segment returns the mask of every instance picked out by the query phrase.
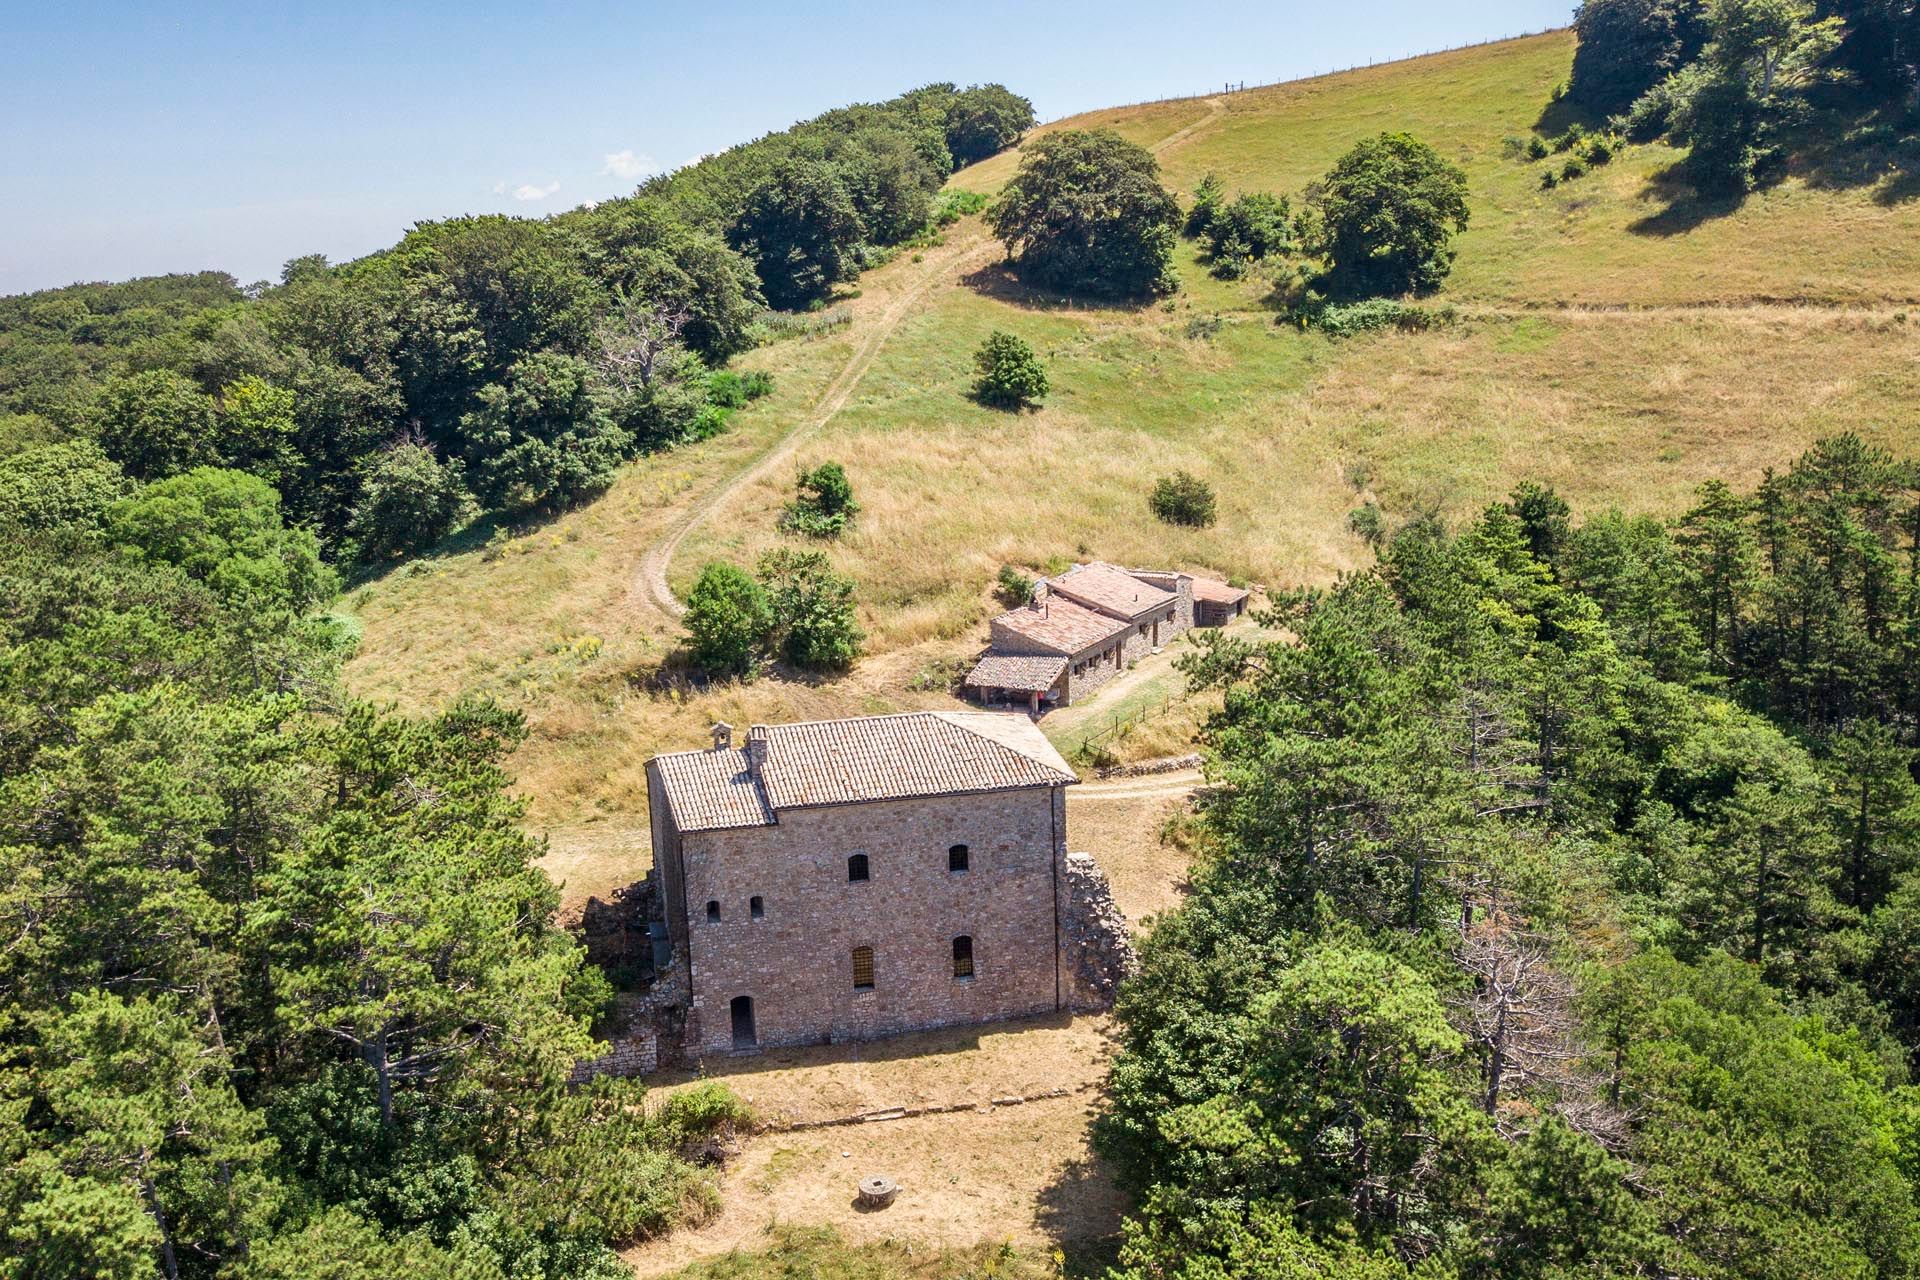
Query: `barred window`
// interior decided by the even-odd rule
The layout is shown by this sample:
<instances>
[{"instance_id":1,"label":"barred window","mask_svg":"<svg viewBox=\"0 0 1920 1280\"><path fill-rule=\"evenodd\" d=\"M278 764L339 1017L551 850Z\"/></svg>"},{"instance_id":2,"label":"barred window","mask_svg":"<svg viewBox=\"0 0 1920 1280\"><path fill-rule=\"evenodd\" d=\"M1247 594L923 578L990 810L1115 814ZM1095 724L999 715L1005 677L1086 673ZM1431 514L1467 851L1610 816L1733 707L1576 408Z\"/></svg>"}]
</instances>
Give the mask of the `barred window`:
<instances>
[{"instance_id":1,"label":"barred window","mask_svg":"<svg viewBox=\"0 0 1920 1280\"><path fill-rule=\"evenodd\" d=\"M868 856L864 854L855 854L848 857L848 882L861 882L868 881L870 877Z\"/></svg>"},{"instance_id":2,"label":"barred window","mask_svg":"<svg viewBox=\"0 0 1920 1280\"><path fill-rule=\"evenodd\" d=\"M708 900L705 909L706 920L710 923L717 923L721 921L721 907L718 900Z\"/></svg>"},{"instance_id":3,"label":"barred window","mask_svg":"<svg viewBox=\"0 0 1920 1280\"><path fill-rule=\"evenodd\" d=\"M957 979L970 979L975 975L973 948L973 939L969 935L956 936L952 941L952 954L953 976Z\"/></svg>"},{"instance_id":4,"label":"barred window","mask_svg":"<svg viewBox=\"0 0 1920 1280\"><path fill-rule=\"evenodd\" d=\"M873 990L875 983L874 952L871 946L860 946L852 949L851 957L852 963L853 986L855 990Z\"/></svg>"},{"instance_id":5,"label":"barred window","mask_svg":"<svg viewBox=\"0 0 1920 1280\"><path fill-rule=\"evenodd\" d=\"M758 920L763 919L765 914L763 897L755 895L751 897L749 903L751 919Z\"/></svg>"},{"instance_id":6,"label":"barred window","mask_svg":"<svg viewBox=\"0 0 1920 1280\"><path fill-rule=\"evenodd\" d=\"M969 847L965 844L956 844L951 846L948 851L948 868L950 872L966 872L969 868L970 858Z\"/></svg>"}]
</instances>

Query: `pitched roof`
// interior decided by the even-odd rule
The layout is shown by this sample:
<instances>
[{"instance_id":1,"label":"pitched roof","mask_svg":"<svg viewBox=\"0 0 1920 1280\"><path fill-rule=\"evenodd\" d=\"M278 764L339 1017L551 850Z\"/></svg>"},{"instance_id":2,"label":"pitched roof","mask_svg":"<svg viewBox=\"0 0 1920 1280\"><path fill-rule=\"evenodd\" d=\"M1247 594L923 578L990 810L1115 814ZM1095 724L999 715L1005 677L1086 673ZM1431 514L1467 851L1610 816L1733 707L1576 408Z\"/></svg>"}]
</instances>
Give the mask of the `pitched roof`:
<instances>
[{"instance_id":1,"label":"pitched roof","mask_svg":"<svg viewBox=\"0 0 1920 1280\"><path fill-rule=\"evenodd\" d=\"M1248 597L1249 593L1246 589L1234 588L1219 580L1196 576L1192 578L1194 600L1228 604L1235 603Z\"/></svg>"},{"instance_id":2,"label":"pitched roof","mask_svg":"<svg viewBox=\"0 0 1920 1280\"><path fill-rule=\"evenodd\" d=\"M660 754L654 758L677 826L682 832L773 825L775 817L760 786L753 777L745 750L725 749Z\"/></svg>"},{"instance_id":3,"label":"pitched roof","mask_svg":"<svg viewBox=\"0 0 1920 1280\"><path fill-rule=\"evenodd\" d=\"M1024 606L1000 615L994 622L1035 643L1061 654L1070 656L1125 631L1130 623L1090 609L1063 597L1051 596L1037 606Z\"/></svg>"},{"instance_id":4,"label":"pitched roof","mask_svg":"<svg viewBox=\"0 0 1920 1280\"><path fill-rule=\"evenodd\" d=\"M746 748L664 754L654 758L675 822L682 832L773 825L783 809L1071 784L1078 778L1028 718L1021 714L916 712L904 714L752 727Z\"/></svg>"},{"instance_id":5,"label":"pitched roof","mask_svg":"<svg viewBox=\"0 0 1920 1280\"><path fill-rule=\"evenodd\" d=\"M1116 566L1100 561L1075 566L1046 583L1050 590L1067 596L1084 605L1130 620L1175 601L1175 594L1144 581Z\"/></svg>"},{"instance_id":6,"label":"pitched roof","mask_svg":"<svg viewBox=\"0 0 1920 1280\"><path fill-rule=\"evenodd\" d=\"M1034 656L987 654L970 672L963 683L969 686L1044 693L1051 688L1066 668L1068 660L1065 656Z\"/></svg>"}]
</instances>

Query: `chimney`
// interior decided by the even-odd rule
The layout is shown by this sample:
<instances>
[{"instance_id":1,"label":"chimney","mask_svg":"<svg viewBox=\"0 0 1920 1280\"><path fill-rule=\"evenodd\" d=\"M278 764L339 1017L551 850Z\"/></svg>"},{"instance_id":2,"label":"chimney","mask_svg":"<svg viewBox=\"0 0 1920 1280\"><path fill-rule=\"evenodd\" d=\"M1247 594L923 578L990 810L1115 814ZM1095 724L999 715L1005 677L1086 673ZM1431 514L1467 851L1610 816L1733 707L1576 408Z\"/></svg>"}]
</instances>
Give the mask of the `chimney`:
<instances>
[{"instance_id":1,"label":"chimney","mask_svg":"<svg viewBox=\"0 0 1920 1280\"><path fill-rule=\"evenodd\" d=\"M766 726L756 724L749 729L745 749L749 768L757 777L766 760L770 749Z\"/></svg>"},{"instance_id":2,"label":"chimney","mask_svg":"<svg viewBox=\"0 0 1920 1280\"><path fill-rule=\"evenodd\" d=\"M1045 617L1046 609L1046 603L1049 593L1048 583L1044 578L1035 583L1029 602L1029 608L1041 612Z\"/></svg>"},{"instance_id":3,"label":"chimney","mask_svg":"<svg viewBox=\"0 0 1920 1280\"><path fill-rule=\"evenodd\" d=\"M710 731L713 742L713 750L718 751L730 749L732 740L732 726L724 722L715 722L712 726Z\"/></svg>"}]
</instances>

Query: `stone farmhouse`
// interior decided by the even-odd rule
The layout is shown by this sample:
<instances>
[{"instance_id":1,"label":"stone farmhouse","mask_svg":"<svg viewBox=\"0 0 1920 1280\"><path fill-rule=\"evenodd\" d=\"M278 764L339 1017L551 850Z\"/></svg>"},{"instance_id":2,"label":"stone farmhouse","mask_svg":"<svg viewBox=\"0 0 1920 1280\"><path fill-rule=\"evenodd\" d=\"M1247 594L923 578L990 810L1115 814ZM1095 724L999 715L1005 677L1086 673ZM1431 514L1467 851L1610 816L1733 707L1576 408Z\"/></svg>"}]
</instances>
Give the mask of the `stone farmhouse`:
<instances>
[{"instance_id":1,"label":"stone farmhouse","mask_svg":"<svg viewBox=\"0 0 1920 1280\"><path fill-rule=\"evenodd\" d=\"M964 686L983 703L1025 704L1032 714L1052 705L1066 706L1105 683L1132 663L1195 626L1222 626L1245 610L1249 592L1212 579L1171 571L1129 570L1099 561L1078 565L1036 585L1030 602L992 619L990 650L965 678Z\"/></svg>"},{"instance_id":2,"label":"stone farmhouse","mask_svg":"<svg viewBox=\"0 0 1920 1280\"><path fill-rule=\"evenodd\" d=\"M669 942L672 986L687 1003L680 1039L686 1056L865 1038L950 1024L975 1023L1078 1007L1112 989L1111 954L1117 944L1130 960L1122 921L1117 941L1091 917L1115 915L1097 867L1084 855L1067 855L1065 788L1078 779L1026 716L979 712L920 712L817 722L753 726L739 746L726 725L716 725L712 749L659 755L647 767L655 874Z\"/></svg>"}]
</instances>

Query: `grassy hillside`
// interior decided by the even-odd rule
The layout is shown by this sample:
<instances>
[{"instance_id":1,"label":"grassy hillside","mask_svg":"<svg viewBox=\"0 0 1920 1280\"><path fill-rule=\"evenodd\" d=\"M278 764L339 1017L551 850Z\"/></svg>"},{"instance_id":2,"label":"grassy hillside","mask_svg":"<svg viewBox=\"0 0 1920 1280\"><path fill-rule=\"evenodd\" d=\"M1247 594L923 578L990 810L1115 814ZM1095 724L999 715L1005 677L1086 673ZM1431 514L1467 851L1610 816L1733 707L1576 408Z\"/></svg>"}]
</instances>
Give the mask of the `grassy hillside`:
<instances>
[{"instance_id":1,"label":"grassy hillside","mask_svg":"<svg viewBox=\"0 0 1920 1280\"><path fill-rule=\"evenodd\" d=\"M1571 37L1554 34L1240 94L1099 112L1064 124L1108 124L1159 151L1170 181L1185 193L1208 170L1239 186L1297 193L1355 139L1385 128L1410 128L1467 168L1475 214L1444 296L1462 316L1448 329L1334 341L1277 323L1261 281L1215 282L1184 248L1180 296L1147 309L1088 308L1030 296L1004 274L977 218L956 227L945 244L868 274L845 329L752 352L743 362L775 373L776 394L739 415L732 434L686 452L670 483L630 474L598 503L530 533L490 559L476 548L424 561L348 597L365 639L349 676L361 693L419 707L477 688L525 708L535 732L517 763L536 821L563 830L555 867L577 890L608 886L645 865L643 758L698 741L707 722L858 713L948 703L943 675L984 643L991 576L1006 561L1041 567L1087 556L1235 573L1275 585L1324 580L1367 557L1345 515L1369 497L1396 519L1425 508L1460 514L1531 476L1554 484L1582 510L1613 504L1669 514L1707 477L1746 483L1824 434L1847 429L1912 452L1920 369L1920 204L1887 179L1839 186L1811 159L1781 187L1728 210L1671 201L1665 148L1637 148L1592 176L1550 193L1538 188L1538 167L1508 158L1503 138L1528 135L1571 60ZM779 540L773 526L797 465L833 458L846 464L865 512L834 556L860 582L872 655L843 680L692 690L661 680L658 666L680 632L637 581L640 557L695 511L700 517L668 568L682 590L707 558L748 559ZM993 327L1021 333L1046 359L1056 392L1040 412L1009 418L968 401L969 353ZM1180 466L1207 476L1220 490L1221 521L1210 531L1175 531L1152 521L1144 502L1152 478ZM955 186L991 190L1015 164L1005 155L955 176ZM783 441L788 447L744 487L721 488ZM822 393L852 377L844 409L823 412Z\"/></svg>"}]
</instances>

